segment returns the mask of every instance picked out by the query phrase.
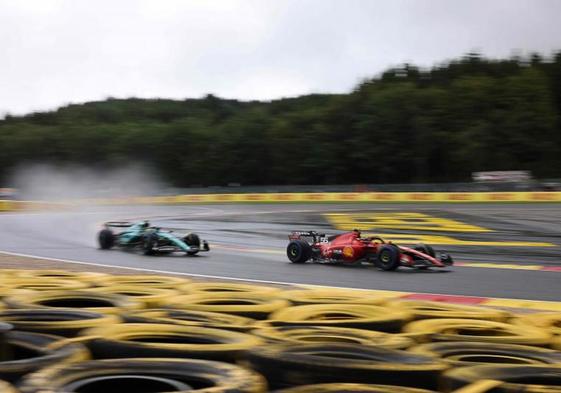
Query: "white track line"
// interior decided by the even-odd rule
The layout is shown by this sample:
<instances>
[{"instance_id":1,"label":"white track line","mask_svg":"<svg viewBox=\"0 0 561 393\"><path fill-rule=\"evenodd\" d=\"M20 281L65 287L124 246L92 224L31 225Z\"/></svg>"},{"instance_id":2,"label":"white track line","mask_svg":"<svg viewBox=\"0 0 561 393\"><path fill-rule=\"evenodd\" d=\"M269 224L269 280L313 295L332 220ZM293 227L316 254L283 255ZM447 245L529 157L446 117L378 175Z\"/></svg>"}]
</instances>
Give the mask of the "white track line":
<instances>
[{"instance_id":1,"label":"white track line","mask_svg":"<svg viewBox=\"0 0 561 393\"><path fill-rule=\"evenodd\" d=\"M128 267L124 266L119 266L89 262L56 258L39 256L28 254L18 253L0 250L1 254L45 260L76 264L85 265L108 268L123 269L129 270L163 274L168 274L197 277L219 279L223 280L242 281L282 285L309 285L307 284L294 283L288 282L263 280L244 278L229 277L223 276L198 274L181 272L167 271L152 269ZM336 288L353 289L358 289L356 288L352 288L338 287Z\"/></svg>"}]
</instances>

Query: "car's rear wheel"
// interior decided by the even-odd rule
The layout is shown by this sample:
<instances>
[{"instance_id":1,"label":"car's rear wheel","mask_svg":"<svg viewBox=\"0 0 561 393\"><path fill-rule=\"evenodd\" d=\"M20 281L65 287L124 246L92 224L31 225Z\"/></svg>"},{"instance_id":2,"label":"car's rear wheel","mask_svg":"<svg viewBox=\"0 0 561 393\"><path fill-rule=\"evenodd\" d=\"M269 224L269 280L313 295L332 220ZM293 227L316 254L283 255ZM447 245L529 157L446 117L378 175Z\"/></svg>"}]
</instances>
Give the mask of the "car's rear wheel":
<instances>
[{"instance_id":1,"label":"car's rear wheel","mask_svg":"<svg viewBox=\"0 0 561 393\"><path fill-rule=\"evenodd\" d=\"M112 231L108 229L104 229L99 232L98 237L98 242L101 249L110 249L114 246L115 240L115 239L114 235Z\"/></svg>"},{"instance_id":2,"label":"car's rear wheel","mask_svg":"<svg viewBox=\"0 0 561 393\"><path fill-rule=\"evenodd\" d=\"M311 258L312 254L312 248L306 241L300 240L293 240L288 244L287 249L287 255L289 260L293 263L304 263Z\"/></svg>"},{"instance_id":3,"label":"car's rear wheel","mask_svg":"<svg viewBox=\"0 0 561 393\"><path fill-rule=\"evenodd\" d=\"M385 271L391 271L396 270L399 266L399 250L396 245L386 244L379 248L377 257L377 261L376 265L381 269Z\"/></svg>"},{"instance_id":4,"label":"car's rear wheel","mask_svg":"<svg viewBox=\"0 0 561 393\"><path fill-rule=\"evenodd\" d=\"M188 251L187 254L190 255L194 255L198 253L199 251L200 246L201 242L199 237L198 235L193 233L188 233L183 239L184 242L190 247L195 247L198 249L195 251Z\"/></svg>"}]
</instances>

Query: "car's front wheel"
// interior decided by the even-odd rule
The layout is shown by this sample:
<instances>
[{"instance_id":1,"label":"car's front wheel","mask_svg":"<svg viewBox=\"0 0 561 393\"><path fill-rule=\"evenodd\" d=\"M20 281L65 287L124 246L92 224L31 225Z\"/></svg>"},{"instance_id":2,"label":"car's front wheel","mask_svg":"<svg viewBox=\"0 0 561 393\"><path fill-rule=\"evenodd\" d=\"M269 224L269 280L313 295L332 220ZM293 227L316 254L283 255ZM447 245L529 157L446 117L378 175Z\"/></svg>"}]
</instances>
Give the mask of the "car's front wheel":
<instances>
[{"instance_id":1,"label":"car's front wheel","mask_svg":"<svg viewBox=\"0 0 561 393\"><path fill-rule=\"evenodd\" d=\"M398 268L400 263L399 260L400 253L398 247L394 245L388 244L384 244L379 250L377 256L377 260L376 265L381 269L385 271L392 271Z\"/></svg>"},{"instance_id":2,"label":"car's front wheel","mask_svg":"<svg viewBox=\"0 0 561 393\"><path fill-rule=\"evenodd\" d=\"M113 247L115 243L115 239L114 235L112 231L108 229L104 229L99 232L98 237L98 241L100 248L104 250L109 249Z\"/></svg>"},{"instance_id":3,"label":"car's front wheel","mask_svg":"<svg viewBox=\"0 0 561 393\"><path fill-rule=\"evenodd\" d=\"M195 251L189 251L188 250L187 255L194 255L198 253L200 248L201 241L198 235L193 233L188 233L183 239L183 240L189 247L193 247L198 249Z\"/></svg>"},{"instance_id":4,"label":"car's front wheel","mask_svg":"<svg viewBox=\"0 0 561 393\"><path fill-rule=\"evenodd\" d=\"M293 240L288 244L287 249L287 255L289 260L293 263L304 263L311 258L312 254L312 248L306 241L300 240Z\"/></svg>"}]
</instances>

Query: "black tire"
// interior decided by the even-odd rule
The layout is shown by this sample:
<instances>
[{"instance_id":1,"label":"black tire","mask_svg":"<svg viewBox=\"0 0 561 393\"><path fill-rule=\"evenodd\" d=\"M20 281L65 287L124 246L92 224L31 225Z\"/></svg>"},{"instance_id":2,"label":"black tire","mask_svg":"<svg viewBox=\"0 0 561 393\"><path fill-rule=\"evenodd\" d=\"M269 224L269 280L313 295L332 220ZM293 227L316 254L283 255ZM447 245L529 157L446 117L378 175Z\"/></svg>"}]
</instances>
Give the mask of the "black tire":
<instances>
[{"instance_id":1,"label":"black tire","mask_svg":"<svg viewBox=\"0 0 561 393\"><path fill-rule=\"evenodd\" d=\"M248 360L252 369L265 376L272 390L298 385L325 383L360 383L398 385L432 389L436 388L440 373L449 367L435 358L412 354L405 351L392 350L378 347L367 347L355 344L330 344L322 343L305 345L301 344L292 345L283 343L259 346L249 352Z\"/></svg>"},{"instance_id":2,"label":"black tire","mask_svg":"<svg viewBox=\"0 0 561 393\"><path fill-rule=\"evenodd\" d=\"M293 263L304 263L311 258L312 254L312 248L306 241L300 240L293 240L288 244L287 249L287 255L289 260Z\"/></svg>"},{"instance_id":3,"label":"black tire","mask_svg":"<svg viewBox=\"0 0 561 393\"><path fill-rule=\"evenodd\" d=\"M104 229L99 232L98 237L98 241L100 248L101 249L105 250L110 249L114 246L115 240L115 239L114 235L112 231L108 229Z\"/></svg>"},{"instance_id":4,"label":"black tire","mask_svg":"<svg viewBox=\"0 0 561 393\"><path fill-rule=\"evenodd\" d=\"M184 242L190 247L195 247L200 248L201 243L200 239L198 235L194 233L188 233L183 239ZM200 251L198 250L196 251L190 251L186 253L189 255L195 255Z\"/></svg>"},{"instance_id":5,"label":"black tire","mask_svg":"<svg viewBox=\"0 0 561 393\"><path fill-rule=\"evenodd\" d=\"M263 377L254 372L235 365L219 362L189 359L115 359L113 360L97 360L65 365L64 367L52 367L46 368L25 378L20 385L21 391L26 393L51 392L91 392L95 391L118 392L197 392L201 391L250 393L263 392L267 389Z\"/></svg>"},{"instance_id":6,"label":"black tire","mask_svg":"<svg viewBox=\"0 0 561 393\"><path fill-rule=\"evenodd\" d=\"M156 246L158 242L158 237L156 234L152 233L151 234L147 234L144 238L143 243L143 251L144 255L155 255L156 251L154 249Z\"/></svg>"},{"instance_id":7,"label":"black tire","mask_svg":"<svg viewBox=\"0 0 561 393\"><path fill-rule=\"evenodd\" d=\"M83 361L89 358L89 353L85 346L79 343L74 343L64 340L60 337L52 335L18 331L4 332L3 344L4 348L4 357L0 363L0 380L4 380L10 382L17 382L24 375L46 367L67 362Z\"/></svg>"},{"instance_id":8,"label":"black tire","mask_svg":"<svg viewBox=\"0 0 561 393\"><path fill-rule=\"evenodd\" d=\"M385 271L391 271L396 270L399 266L399 250L396 245L385 244L378 250L376 265L381 269Z\"/></svg>"},{"instance_id":9,"label":"black tire","mask_svg":"<svg viewBox=\"0 0 561 393\"><path fill-rule=\"evenodd\" d=\"M434 249L429 245L423 244L424 243L420 243L414 246L415 251L416 250L435 258L436 256Z\"/></svg>"}]
</instances>

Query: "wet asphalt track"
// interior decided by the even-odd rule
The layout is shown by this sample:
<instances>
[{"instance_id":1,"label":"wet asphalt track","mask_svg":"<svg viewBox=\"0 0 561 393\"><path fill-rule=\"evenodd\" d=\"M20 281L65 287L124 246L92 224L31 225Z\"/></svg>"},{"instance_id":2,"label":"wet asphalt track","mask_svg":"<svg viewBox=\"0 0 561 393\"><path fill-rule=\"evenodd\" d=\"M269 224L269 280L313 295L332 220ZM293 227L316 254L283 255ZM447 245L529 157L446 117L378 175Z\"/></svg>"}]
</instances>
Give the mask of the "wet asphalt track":
<instances>
[{"instance_id":1,"label":"wet asphalt track","mask_svg":"<svg viewBox=\"0 0 561 393\"><path fill-rule=\"evenodd\" d=\"M552 243L555 247L446 245L434 246L437 251L444 250L452 254L456 261L489 262L510 265L538 265L552 267L561 267L561 204L300 204L256 205L242 204L238 205L101 207L61 213L12 213L0 214L0 250L36 256L75 260L96 264L242 279L347 287L463 295L561 301L561 271L543 271L459 266L444 270L421 271L403 268L395 272L381 272L372 267L355 268L312 264L294 265L288 262L285 252L289 230L314 230L337 233L322 214L328 212L416 212L491 229L490 233L449 233L445 231L391 230L373 230L382 233L416 233L451 236L460 240L492 242L514 241ZM212 252L195 257L186 257L182 255L149 257L139 254L114 250L105 252L96 248L95 236L101 222L108 220L136 219L150 218L153 224L182 232L190 230L198 233L211 244Z\"/></svg>"}]
</instances>

